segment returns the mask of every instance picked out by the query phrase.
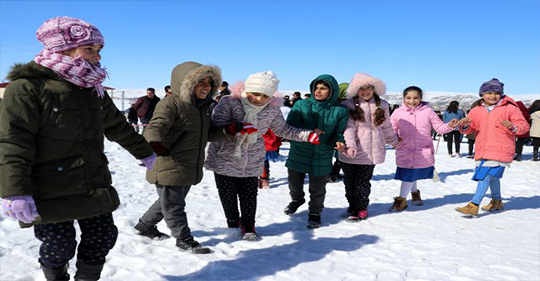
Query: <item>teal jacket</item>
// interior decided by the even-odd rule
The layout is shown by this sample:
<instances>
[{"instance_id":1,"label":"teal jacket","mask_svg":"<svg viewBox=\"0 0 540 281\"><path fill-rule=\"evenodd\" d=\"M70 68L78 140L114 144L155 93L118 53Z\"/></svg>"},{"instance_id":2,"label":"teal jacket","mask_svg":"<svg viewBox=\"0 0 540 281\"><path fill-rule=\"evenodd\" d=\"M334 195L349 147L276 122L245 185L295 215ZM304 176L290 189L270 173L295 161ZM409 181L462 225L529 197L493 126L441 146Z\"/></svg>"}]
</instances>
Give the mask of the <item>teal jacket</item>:
<instances>
[{"instance_id":1,"label":"teal jacket","mask_svg":"<svg viewBox=\"0 0 540 281\"><path fill-rule=\"evenodd\" d=\"M344 142L344 132L348 119L348 111L346 107L341 105L338 100L339 90L338 84L334 77L327 74L319 76L311 82L310 87L312 98L303 100L297 102L288 114L287 123L295 127L310 130L319 129L326 132L320 136L321 145L317 145L307 142L301 142L291 141L291 147L285 167L300 172L308 173L315 176L323 176L329 174L332 168L332 159L336 142ZM316 82L323 80L331 86L331 94L326 100L322 101L315 100L314 95L314 89Z\"/></svg>"}]
</instances>

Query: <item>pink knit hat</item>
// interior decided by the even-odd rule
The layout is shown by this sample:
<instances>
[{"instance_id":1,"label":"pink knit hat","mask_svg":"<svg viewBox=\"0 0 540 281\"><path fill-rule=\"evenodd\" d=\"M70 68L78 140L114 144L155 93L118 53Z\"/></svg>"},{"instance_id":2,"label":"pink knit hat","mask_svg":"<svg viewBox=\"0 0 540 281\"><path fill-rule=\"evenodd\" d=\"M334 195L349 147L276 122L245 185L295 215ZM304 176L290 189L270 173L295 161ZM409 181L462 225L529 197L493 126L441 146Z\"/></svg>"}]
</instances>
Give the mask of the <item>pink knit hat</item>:
<instances>
[{"instance_id":1,"label":"pink knit hat","mask_svg":"<svg viewBox=\"0 0 540 281\"><path fill-rule=\"evenodd\" d=\"M88 23L78 19L67 17L57 17L48 20L42 24L36 33L38 40L43 43L46 49L55 53L64 51L85 45L100 44L104 45L104 38L100 31L94 26Z\"/></svg>"}]
</instances>

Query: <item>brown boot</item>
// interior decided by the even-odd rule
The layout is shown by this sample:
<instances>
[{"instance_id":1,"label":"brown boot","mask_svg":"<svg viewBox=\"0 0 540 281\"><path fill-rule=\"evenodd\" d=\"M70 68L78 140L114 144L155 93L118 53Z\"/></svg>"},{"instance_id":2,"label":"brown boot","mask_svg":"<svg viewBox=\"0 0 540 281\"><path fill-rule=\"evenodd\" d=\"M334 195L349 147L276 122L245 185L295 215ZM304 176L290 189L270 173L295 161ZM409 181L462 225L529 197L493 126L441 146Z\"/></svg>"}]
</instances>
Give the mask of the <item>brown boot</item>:
<instances>
[{"instance_id":1,"label":"brown boot","mask_svg":"<svg viewBox=\"0 0 540 281\"><path fill-rule=\"evenodd\" d=\"M268 189L269 187L269 180L265 179L261 179L260 182L261 183L260 188L263 189Z\"/></svg>"},{"instance_id":2,"label":"brown boot","mask_svg":"<svg viewBox=\"0 0 540 281\"><path fill-rule=\"evenodd\" d=\"M420 195L420 190L415 191L417 192L411 192L412 198L412 205L418 206L422 206L423 204L423 202Z\"/></svg>"},{"instance_id":3,"label":"brown boot","mask_svg":"<svg viewBox=\"0 0 540 281\"><path fill-rule=\"evenodd\" d=\"M471 202L466 205L466 206L458 208L456 208L456 211L460 212L466 215L475 216L477 216L479 210L479 206L474 204Z\"/></svg>"},{"instance_id":4,"label":"brown boot","mask_svg":"<svg viewBox=\"0 0 540 281\"><path fill-rule=\"evenodd\" d=\"M389 211L394 212L398 212L402 211L408 207L407 203L406 198L400 197L394 197L394 201L393 205L389 210Z\"/></svg>"},{"instance_id":5,"label":"brown boot","mask_svg":"<svg viewBox=\"0 0 540 281\"><path fill-rule=\"evenodd\" d=\"M503 204L501 200L498 200L492 199L489 204L488 204L483 207L482 206L482 210L491 212L496 211L502 210L503 208Z\"/></svg>"}]
</instances>

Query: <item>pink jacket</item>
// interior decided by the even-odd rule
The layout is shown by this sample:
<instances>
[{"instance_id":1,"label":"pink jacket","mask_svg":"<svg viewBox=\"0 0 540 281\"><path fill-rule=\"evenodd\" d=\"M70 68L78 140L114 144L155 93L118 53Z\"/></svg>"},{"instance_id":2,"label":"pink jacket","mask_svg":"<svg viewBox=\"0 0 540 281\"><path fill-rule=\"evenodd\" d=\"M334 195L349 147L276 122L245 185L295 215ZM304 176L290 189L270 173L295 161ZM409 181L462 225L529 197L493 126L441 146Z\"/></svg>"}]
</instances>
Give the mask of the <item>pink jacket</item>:
<instances>
[{"instance_id":1,"label":"pink jacket","mask_svg":"<svg viewBox=\"0 0 540 281\"><path fill-rule=\"evenodd\" d=\"M426 102L422 102L415 108L410 108L404 104L394 111L391 117L391 123L394 130L403 140L402 144L396 151L396 165L401 168L416 169L434 166L434 148L431 133L432 127L438 134L444 134L452 131L453 129L443 122Z\"/></svg>"},{"instance_id":2,"label":"pink jacket","mask_svg":"<svg viewBox=\"0 0 540 281\"><path fill-rule=\"evenodd\" d=\"M464 133L469 133L476 130L475 155L475 160L485 159L486 160L493 160L510 163L512 162L515 151L515 136L523 134L529 130L529 124L524 118L520 110L515 101L507 96L505 96L499 105L489 112L483 103L470 111L467 117L473 120L467 130L459 129ZM513 123L517 128L517 132L513 132L500 124L502 120L507 120Z\"/></svg>"},{"instance_id":3,"label":"pink jacket","mask_svg":"<svg viewBox=\"0 0 540 281\"><path fill-rule=\"evenodd\" d=\"M353 148L357 149L356 157L352 158L345 153L341 153L339 158L343 163L366 165L373 165L383 163L385 160L386 153L385 142L393 146L399 141L393 130L390 122L389 109L389 104L385 101L381 99L381 106L385 112L386 120L382 125L375 126L373 122L373 115L376 109L376 104L373 97L367 102L359 98L361 108L364 112L365 122L362 122L349 118L346 129L344 133L345 140L347 148ZM347 106L352 111L355 107L354 100L348 99L341 104Z\"/></svg>"}]
</instances>

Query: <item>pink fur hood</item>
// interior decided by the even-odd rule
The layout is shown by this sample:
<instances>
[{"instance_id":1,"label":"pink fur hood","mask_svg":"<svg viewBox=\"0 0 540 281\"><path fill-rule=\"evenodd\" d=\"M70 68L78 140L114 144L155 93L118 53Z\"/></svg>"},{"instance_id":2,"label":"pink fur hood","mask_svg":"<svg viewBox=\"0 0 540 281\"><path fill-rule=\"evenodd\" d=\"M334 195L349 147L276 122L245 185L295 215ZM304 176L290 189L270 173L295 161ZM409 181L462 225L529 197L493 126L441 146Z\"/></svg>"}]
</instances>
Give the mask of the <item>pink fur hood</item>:
<instances>
[{"instance_id":1,"label":"pink fur hood","mask_svg":"<svg viewBox=\"0 0 540 281\"><path fill-rule=\"evenodd\" d=\"M376 94L382 96L386 94L386 87L385 83L381 80L375 77L369 75L365 73L356 73L353 77L348 87L347 92L347 98L353 98L357 94L359 87L370 85L374 86Z\"/></svg>"}]
</instances>

